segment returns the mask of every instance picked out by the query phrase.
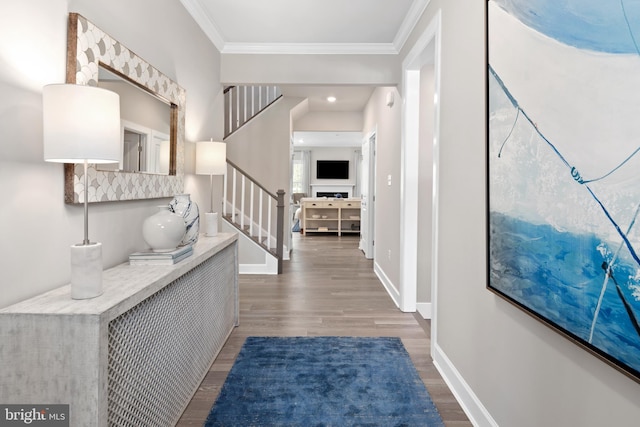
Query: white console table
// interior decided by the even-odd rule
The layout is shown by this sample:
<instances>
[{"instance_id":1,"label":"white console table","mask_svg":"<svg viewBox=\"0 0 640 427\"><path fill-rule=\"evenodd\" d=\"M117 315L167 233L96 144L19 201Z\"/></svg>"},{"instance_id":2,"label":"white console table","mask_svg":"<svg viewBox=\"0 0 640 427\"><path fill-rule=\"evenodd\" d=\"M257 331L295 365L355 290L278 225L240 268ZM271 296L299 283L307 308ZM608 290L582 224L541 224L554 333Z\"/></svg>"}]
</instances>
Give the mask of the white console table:
<instances>
[{"instance_id":1,"label":"white console table","mask_svg":"<svg viewBox=\"0 0 640 427\"><path fill-rule=\"evenodd\" d=\"M221 233L214 237L201 237L194 247L194 254L177 264L168 266L132 266L126 263L104 271L102 296L87 300L71 300L68 285L0 310L0 401L4 404L70 404L70 426L170 426L177 422L238 320L238 280L237 233Z\"/></svg>"}]
</instances>

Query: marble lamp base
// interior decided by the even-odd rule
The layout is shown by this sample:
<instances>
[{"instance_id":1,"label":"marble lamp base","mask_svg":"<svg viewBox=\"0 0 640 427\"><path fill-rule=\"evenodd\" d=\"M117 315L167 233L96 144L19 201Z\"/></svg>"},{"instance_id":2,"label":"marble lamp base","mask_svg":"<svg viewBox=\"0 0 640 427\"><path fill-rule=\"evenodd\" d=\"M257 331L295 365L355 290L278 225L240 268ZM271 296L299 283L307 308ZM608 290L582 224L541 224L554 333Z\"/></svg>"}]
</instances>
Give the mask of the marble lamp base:
<instances>
[{"instance_id":1,"label":"marble lamp base","mask_svg":"<svg viewBox=\"0 0 640 427\"><path fill-rule=\"evenodd\" d=\"M218 234L218 212L213 213L209 212L204 214L204 228L205 236L212 237Z\"/></svg>"},{"instance_id":2,"label":"marble lamp base","mask_svg":"<svg viewBox=\"0 0 640 427\"><path fill-rule=\"evenodd\" d=\"M102 244L93 242L86 245L82 244L78 244L71 246L71 299L88 299L96 297L102 294L102 274L103 270L102 261Z\"/></svg>"}]
</instances>

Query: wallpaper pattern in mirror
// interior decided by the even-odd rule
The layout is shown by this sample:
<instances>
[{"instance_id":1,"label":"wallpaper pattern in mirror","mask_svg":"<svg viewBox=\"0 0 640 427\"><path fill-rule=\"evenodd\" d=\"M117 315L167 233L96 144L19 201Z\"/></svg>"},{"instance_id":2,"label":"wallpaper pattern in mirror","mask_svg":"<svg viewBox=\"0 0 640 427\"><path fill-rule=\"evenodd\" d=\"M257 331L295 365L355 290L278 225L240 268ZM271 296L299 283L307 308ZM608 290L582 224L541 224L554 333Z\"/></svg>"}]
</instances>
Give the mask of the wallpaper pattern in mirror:
<instances>
[{"instance_id":1,"label":"wallpaper pattern in mirror","mask_svg":"<svg viewBox=\"0 0 640 427\"><path fill-rule=\"evenodd\" d=\"M166 100L172 105L172 120L175 125L171 127L171 139L176 142L172 147L170 175L158 175L96 170L95 165L89 165L89 188L85 194L83 175L83 165L65 164L65 203L83 203L87 193L89 202L115 201L169 197L183 193L184 181L184 157L185 107L186 93L181 87L144 60L105 33L79 14L71 13L69 17L67 67L67 83L72 83L97 86L99 68L101 64L143 88Z\"/></svg>"}]
</instances>

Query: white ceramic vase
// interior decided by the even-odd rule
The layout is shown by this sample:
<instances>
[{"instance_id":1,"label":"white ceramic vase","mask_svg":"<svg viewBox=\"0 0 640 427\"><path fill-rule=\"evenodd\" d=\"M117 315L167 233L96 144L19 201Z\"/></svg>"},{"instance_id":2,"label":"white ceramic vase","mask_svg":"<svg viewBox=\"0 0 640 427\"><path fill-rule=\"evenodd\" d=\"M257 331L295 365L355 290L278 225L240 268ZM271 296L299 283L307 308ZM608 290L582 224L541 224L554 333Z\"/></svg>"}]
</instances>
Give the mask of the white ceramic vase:
<instances>
[{"instance_id":1,"label":"white ceramic vase","mask_svg":"<svg viewBox=\"0 0 640 427\"><path fill-rule=\"evenodd\" d=\"M175 213L182 216L186 224L186 232L182 240L182 245L192 245L198 240L199 228L199 212L198 205L190 199L190 194L183 194L181 195L176 195L169 205L171 210Z\"/></svg>"},{"instance_id":2,"label":"white ceramic vase","mask_svg":"<svg viewBox=\"0 0 640 427\"><path fill-rule=\"evenodd\" d=\"M184 219L181 215L174 213L169 206L159 206L160 211L144 220L142 230L144 239L154 252L168 252L174 250L181 244L186 232L186 225Z\"/></svg>"}]
</instances>

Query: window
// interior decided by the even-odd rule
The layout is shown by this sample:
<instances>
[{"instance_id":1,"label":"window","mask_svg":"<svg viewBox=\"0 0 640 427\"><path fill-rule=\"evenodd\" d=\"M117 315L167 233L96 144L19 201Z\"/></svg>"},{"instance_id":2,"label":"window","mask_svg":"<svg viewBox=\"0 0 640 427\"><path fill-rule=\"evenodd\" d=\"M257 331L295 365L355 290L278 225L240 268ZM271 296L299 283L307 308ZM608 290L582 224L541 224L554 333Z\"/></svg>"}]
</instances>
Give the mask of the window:
<instances>
[{"instance_id":1,"label":"window","mask_svg":"<svg viewBox=\"0 0 640 427\"><path fill-rule=\"evenodd\" d=\"M293 164L292 189L292 193L306 193L305 185L304 180L305 173L304 162L301 155L297 159L294 153Z\"/></svg>"},{"instance_id":2,"label":"window","mask_svg":"<svg viewBox=\"0 0 640 427\"><path fill-rule=\"evenodd\" d=\"M292 162L292 193L298 193L309 194L309 187L310 179L309 181L310 167L310 152L306 150L302 150L298 151L294 151Z\"/></svg>"}]
</instances>

